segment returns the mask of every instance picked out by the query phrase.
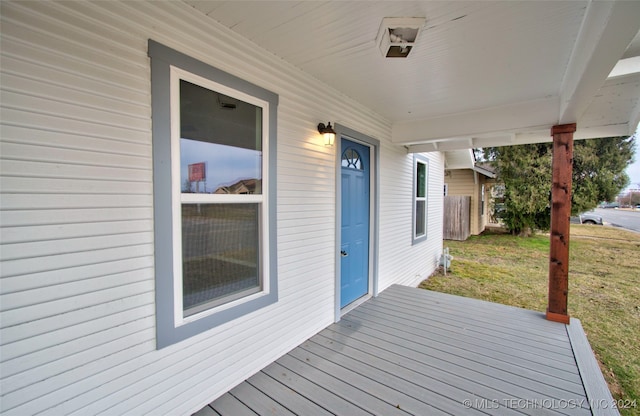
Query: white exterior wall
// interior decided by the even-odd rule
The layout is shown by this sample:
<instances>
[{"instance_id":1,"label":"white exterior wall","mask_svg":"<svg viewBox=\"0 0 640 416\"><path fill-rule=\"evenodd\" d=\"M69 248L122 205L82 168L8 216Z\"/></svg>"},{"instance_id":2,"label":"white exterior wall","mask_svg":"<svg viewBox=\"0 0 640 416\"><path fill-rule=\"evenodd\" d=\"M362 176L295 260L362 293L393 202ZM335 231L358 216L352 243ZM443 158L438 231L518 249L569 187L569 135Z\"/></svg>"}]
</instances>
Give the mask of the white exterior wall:
<instances>
[{"instance_id":1,"label":"white exterior wall","mask_svg":"<svg viewBox=\"0 0 640 416\"><path fill-rule=\"evenodd\" d=\"M1 157L1 349L0 411L5 415L48 414L188 414L204 405L334 321L335 265L335 147L325 147L316 129L317 122L334 121L381 141L381 168L379 286L381 290L393 283L415 285L433 271L442 246L442 177L444 161L440 154L429 154L429 241L411 247L412 156L390 143L390 125L373 112L227 30L185 4L177 2L65 2L2 2L1 7L2 132ZM278 94L278 260L279 302L162 350L156 350L155 340L150 69L146 43L150 38Z\"/></svg>"},{"instance_id":2,"label":"white exterior wall","mask_svg":"<svg viewBox=\"0 0 640 416\"><path fill-rule=\"evenodd\" d=\"M444 157L442 153L425 153L429 160L427 207L428 211L427 240L412 246L412 236L413 172L413 155L406 153L404 148L386 142L381 144L382 150L381 156L380 247L380 256L379 285L380 291L394 283L412 286L416 286L430 275L436 267L442 252L443 236L443 193Z\"/></svg>"}]
</instances>

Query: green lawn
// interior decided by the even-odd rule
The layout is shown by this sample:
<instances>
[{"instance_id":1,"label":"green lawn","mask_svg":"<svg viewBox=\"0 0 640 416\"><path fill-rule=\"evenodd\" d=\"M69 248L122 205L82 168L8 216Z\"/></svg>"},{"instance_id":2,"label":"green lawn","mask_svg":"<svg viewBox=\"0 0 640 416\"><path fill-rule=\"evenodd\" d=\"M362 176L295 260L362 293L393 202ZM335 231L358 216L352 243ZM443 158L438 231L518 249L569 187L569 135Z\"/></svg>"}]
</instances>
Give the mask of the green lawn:
<instances>
[{"instance_id":1,"label":"green lawn","mask_svg":"<svg viewBox=\"0 0 640 416\"><path fill-rule=\"evenodd\" d=\"M572 225L570 241L569 314L573 317L580 319L615 399L636 403L635 407L620 410L622 415L640 415L640 234L609 227ZM437 273L421 284L422 288L496 302L544 312L547 304L549 235L537 235L527 239L493 231L480 236L473 236L464 242L444 241L454 258L451 269L447 276Z\"/></svg>"}]
</instances>

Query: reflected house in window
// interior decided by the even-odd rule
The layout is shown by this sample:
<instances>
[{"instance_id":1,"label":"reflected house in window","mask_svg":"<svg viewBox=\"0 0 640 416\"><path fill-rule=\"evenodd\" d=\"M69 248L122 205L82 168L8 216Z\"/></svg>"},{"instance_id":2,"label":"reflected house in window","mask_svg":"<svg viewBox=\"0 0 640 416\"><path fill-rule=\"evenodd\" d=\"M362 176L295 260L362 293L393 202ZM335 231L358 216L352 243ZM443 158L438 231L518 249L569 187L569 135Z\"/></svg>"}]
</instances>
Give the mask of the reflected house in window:
<instances>
[{"instance_id":1,"label":"reflected house in window","mask_svg":"<svg viewBox=\"0 0 640 416\"><path fill-rule=\"evenodd\" d=\"M232 184L228 186L221 186L217 188L214 192L216 194L255 194L257 189L258 193L260 192L261 181L257 179L244 179Z\"/></svg>"}]
</instances>

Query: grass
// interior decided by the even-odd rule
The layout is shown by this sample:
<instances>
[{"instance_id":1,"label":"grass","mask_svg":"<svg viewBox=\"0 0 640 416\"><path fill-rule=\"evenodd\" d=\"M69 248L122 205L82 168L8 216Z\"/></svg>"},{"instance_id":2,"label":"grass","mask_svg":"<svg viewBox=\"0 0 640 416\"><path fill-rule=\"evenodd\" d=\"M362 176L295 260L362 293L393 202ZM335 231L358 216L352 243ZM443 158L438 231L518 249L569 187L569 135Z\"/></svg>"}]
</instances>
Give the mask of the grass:
<instances>
[{"instance_id":1,"label":"grass","mask_svg":"<svg viewBox=\"0 0 640 416\"><path fill-rule=\"evenodd\" d=\"M615 399L637 404L626 409L619 409L622 415L640 415L640 234L614 228L579 225L572 225L570 241L569 314L573 317L580 319ZM422 288L495 302L545 312L547 303L549 240L548 234L524 238L491 231L480 236L473 236L463 242L449 241L445 242L454 258L446 278L440 271L421 284Z\"/></svg>"}]
</instances>

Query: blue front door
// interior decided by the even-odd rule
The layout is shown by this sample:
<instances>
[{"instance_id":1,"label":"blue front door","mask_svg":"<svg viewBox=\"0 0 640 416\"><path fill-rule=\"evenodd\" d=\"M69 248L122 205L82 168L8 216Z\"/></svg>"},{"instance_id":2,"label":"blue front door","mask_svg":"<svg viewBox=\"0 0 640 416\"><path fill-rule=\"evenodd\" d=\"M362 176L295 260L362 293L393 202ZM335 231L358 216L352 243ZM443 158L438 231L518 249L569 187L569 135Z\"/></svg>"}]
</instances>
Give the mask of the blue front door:
<instances>
[{"instance_id":1,"label":"blue front door","mask_svg":"<svg viewBox=\"0 0 640 416\"><path fill-rule=\"evenodd\" d=\"M342 308L368 293L369 283L369 232L370 224L369 220L370 212L370 148L343 138L341 142L341 208L341 279L340 304Z\"/></svg>"}]
</instances>

